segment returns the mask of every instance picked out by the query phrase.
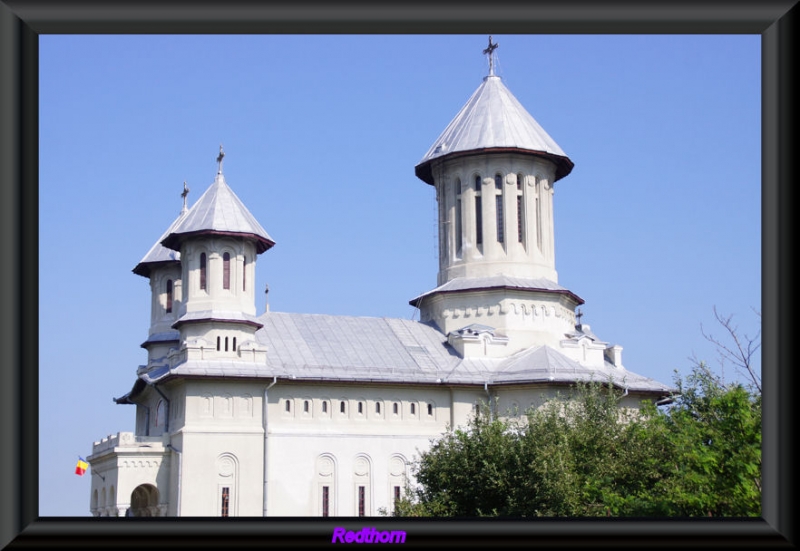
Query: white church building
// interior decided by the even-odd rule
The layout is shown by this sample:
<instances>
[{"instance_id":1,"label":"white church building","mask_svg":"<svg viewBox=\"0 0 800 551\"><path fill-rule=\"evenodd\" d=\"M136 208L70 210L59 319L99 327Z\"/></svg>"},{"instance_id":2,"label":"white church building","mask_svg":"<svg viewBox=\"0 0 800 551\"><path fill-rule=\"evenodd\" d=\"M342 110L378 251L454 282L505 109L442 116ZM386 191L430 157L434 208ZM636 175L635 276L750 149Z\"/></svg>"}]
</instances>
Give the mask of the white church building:
<instances>
[{"instance_id":1,"label":"white church building","mask_svg":"<svg viewBox=\"0 0 800 551\"><path fill-rule=\"evenodd\" d=\"M491 38L488 75L415 167L416 177L436 189L440 233L438 286L410 301L420 312L419 320L255 311L256 257L269 251L274 241L225 181L221 148L215 180L199 199L181 213L132 271L150 280L151 321L146 342L147 362L136 370L134 386L115 402L136 406L135 432L122 432L96 442L87 460L93 472L89 509L94 516L373 516L391 510L409 478L411 462L449 427L464 426L480 404L489 403L494 415L511 415L540 405L579 380L611 381L626 393L622 405L636 408L643 400L657 401L670 395L668 386L624 369L620 346L600 340L580 318L581 297L559 285L554 259L553 185L570 173L574 164L494 74Z\"/></svg>"}]
</instances>

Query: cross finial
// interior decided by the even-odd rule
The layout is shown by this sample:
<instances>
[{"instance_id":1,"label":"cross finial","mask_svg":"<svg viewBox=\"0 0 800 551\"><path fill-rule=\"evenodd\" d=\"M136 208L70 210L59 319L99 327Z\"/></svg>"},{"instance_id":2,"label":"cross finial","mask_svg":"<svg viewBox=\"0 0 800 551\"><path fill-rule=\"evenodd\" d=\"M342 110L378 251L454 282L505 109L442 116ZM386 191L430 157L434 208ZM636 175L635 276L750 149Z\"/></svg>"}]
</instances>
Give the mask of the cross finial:
<instances>
[{"instance_id":1,"label":"cross finial","mask_svg":"<svg viewBox=\"0 0 800 551\"><path fill-rule=\"evenodd\" d=\"M187 197L190 191L190 190L187 185L186 181L184 181L183 184L183 191L181 195L183 199L183 205L182 212L185 212L187 209Z\"/></svg>"},{"instance_id":2,"label":"cross finial","mask_svg":"<svg viewBox=\"0 0 800 551\"><path fill-rule=\"evenodd\" d=\"M578 322L578 325L581 325L581 319L583 315L583 314L580 308L579 308L576 313L576 317Z\"/></svg>"},{"instance_id":3,"label":"cross finial","mask_svg":"<svg viewBox=\"0 0 800 551\"><path fill-rule=\"evenodd\" d=\"M490 34L489 39L489 44L487 48L483 50L483 54L488 55L489 57L489 76L494 76L494 51L500 46L496 43L492 43L492 37Z\"/></svg>"},{"instance_id":4,"label":"cross finial","mask_svg":"<svg viewBox=\"0 0 800 551\"><path fill-rule=\"evenodd\" d=\"M218 174L222 174L222 165L223 159L225 155L224 153L222 144L220 144L220 151L218 156L216 160L218 163Z\"/></svg>"}]
</instances>

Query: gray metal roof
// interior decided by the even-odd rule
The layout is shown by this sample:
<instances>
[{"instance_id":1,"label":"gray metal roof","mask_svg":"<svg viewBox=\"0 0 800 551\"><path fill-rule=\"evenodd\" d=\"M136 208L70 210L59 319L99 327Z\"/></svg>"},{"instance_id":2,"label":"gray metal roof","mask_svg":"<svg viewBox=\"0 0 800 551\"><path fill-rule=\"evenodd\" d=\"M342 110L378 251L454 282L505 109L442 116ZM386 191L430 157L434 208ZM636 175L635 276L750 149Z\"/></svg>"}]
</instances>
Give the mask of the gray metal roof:
<instances>
[{"instance_id":1,"label":"gray metal roof","mask_svg":"<svg viewBox=\"0 0 800 551\"><path fill-rule=\"evenodd\" d=\"M259 328L262 326L257 317L238 311L206 310L201 311L194 311L186 313L173 323L172 327L176 328L185 323L193 322L212 321L218 321L234 323L242 323L255 326Z\"/></svg>"},{"instance_id":2,"label":"gray metal roof","mask_svg":"<svg viewBox=\"0 0 800 551\"><path fill-rule=\"evenodd\" d=\"M481 84L423 157L416 167L416 175L429 184L433 183L429 163L435 159L461 153L498 149L519 151L543 155L557 164L556 180L564 177L573 169L573 163L556 143L526 110L506 87L498 76L491 75L484 78Z\"/></svg>"},{"instance_id":3,"label":"gray metal roof","mask_svg":"<svg viewBox=\"0 0 800 551\"><path fill-rule=\"evenodd\" d=\"M533 279L514 277L503 275L494 275L494 276L471 278L463 277L455 278L436 288L420 295L408 302L413 306L418 305L420 300L435 293L491 289L496 288L517 289L533 291L546 291L569 294L580 304L584 304L583 300L568 289L546 278L537 278Z\"/></svg>"},{"instance_id":4,"label":"gray metal roof","mask_svg":"<svg viewBox=\"0 0 800 551\"><path fill-rule=\"evenodd\" d=\"M520 352L508 358L462 358L447 342L447 338L433 326L425 323L403 319L268 312L257 319L264 326L256 332L257 341L267 347L267 362L263 364L232 360L198 360L185 362L171 369L164 365L141 373L140 377L148 383L157 382L169 376L277 378L299 380L395 383L482 385L571 383L580 380L612 381L619 386L634 391L661 394L669 393L669 386L607 363L603 368L587 368L549 346L538 346Z\"/></svg>"},{"instance_id":5,"label":"gray metal roof","mask_svg":"<svg viewBox=\"0 0 800 551\"><path fill-rule=\"evenodd\" d=\"M222 174L218 173L214 182L188 211L180 221L161 242L162 246L179 251L181 242L187 235L208 234L239 235L253 239L256 243L256 247L259 254L273 246L274 242L264 229L227 184Z\"/></svg>"},{"instance_id":6,"label":"gray metal roof","mask_svg":"<svg viewBox=\"0 0 800 551\"><path fill-rule=\"evenodd\" d=\"M179 262L180 258L180 252L166 248L161 243L175 228L183 219L188 211L183 210L156 242L132 271L138 275L149 277L152 268L159 264L174 262Z\"/></svg>"}]
</instances>

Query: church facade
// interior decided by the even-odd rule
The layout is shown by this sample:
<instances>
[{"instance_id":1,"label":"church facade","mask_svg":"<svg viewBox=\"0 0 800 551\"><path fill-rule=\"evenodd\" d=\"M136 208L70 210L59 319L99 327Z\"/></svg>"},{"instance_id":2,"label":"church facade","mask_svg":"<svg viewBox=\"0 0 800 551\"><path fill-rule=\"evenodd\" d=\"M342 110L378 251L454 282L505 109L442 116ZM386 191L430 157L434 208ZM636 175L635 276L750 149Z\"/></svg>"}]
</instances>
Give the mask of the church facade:
<instances>
[{"instance_id":1,"label":"church facade","mask_svg":"<svg viewBox=\"0 0 800 551\"><path fill-rule=\"evenodd\" d=\"M135 406L135 432L122 432L96 442L88 460L93 473L89 510L96 516L373 516L390 511L411 476L410 463L449 427L465 425L481 404L489 404L493 415L514 415L540 405L579 380L611 381L626 392L621 405L635 408L644 400L657 401L670 396L668 386L629 371L622 365L622 347L600 340L580 318L581 297L559 285L554 258L553 184L569 174L574 164L494 74L491 38L489 74L415 167L416 176L436 190L440 231L438 286L409 302L420 310L420 320L267 312L256 314L254 282L257 258L275 243L226 182L221 148L215 180L193 206L185 208L132 271L150 282L151 322L146 341L147 363L138 368L132 389L115 402Z\"/></svg>"}]
</instances>

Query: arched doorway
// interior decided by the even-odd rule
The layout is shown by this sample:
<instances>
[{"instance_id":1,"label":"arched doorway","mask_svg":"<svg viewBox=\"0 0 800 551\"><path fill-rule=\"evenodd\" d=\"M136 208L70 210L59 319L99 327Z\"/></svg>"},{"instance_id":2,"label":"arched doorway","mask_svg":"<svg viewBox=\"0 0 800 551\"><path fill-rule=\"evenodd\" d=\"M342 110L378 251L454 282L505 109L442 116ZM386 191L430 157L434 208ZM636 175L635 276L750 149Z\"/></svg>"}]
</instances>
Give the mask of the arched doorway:
<instances>
[{"instance_id":1,"label":"arched doorway","mask_svg":"<svg viewBox=\"0 0 800 551\"><path fill-rule=\"evenodd\" d=\"M131 506L127 516L142 517L158 516L157 508L159 495L157 488L150 484L143 484L136 487L131 494Z\"/></svg>"}]
</instances>

